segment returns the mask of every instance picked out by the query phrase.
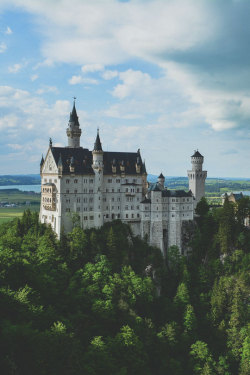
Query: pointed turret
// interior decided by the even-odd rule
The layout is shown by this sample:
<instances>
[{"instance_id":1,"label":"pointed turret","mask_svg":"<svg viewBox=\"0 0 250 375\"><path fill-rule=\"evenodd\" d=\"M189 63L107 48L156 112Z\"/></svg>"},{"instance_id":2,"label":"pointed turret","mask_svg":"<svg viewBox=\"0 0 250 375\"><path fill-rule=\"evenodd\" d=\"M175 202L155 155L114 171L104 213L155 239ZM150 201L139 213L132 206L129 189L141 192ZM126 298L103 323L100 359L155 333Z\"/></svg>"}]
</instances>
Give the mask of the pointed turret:
<instances>
[{"instance_id":1,"label":"pointed turret","mask_svg":"<svg viewBox=\"0 0 250 375\"><path fill-rule=\"evenodd\" d=\"M42 168L44 164L44 161L43 154L41 159L40 166L40 173L42 173Z\"/></svg>"},{"instance_id":2,"label":"pointed turret","mask_svg":"<svg viewBox=\"0 0 250 375\"><path fill-rule=\"evenodd\" d=\"M42 167L44 163L44 159L42 154L41 162L40 163L40 167Z\"/></svg>"},{"instance_id":3,"label":"pointed turret","mask_svg":"<svg viewBox=\"0 0 250 375\"><path fill-rule=\"evenodd\" d=\"M77 126L79 127L80 126L79 123L78 116L76 110L75 104L75 100L74 100L72 112L70 114L69 122L72 123L73 123Z\"/></svg>"},{"instance_id":4,"label":"pointed turret","mask_svg":"<svg viewBox=\"0 0 250 375\"><path fill-rule=\"evenodd\" d=\"M77 113L76 110L75 104L75 100L74 99L73 107L72 111L71 111L69 120L68 127L66 131L68 138L68 147L76 148L80 147L80 143L81 131Z\"/></svg>"},{"instance_id":5,"label":"pointed turret","mask_svg":"<svg viewBox=\"0 0 250 375\"><path fill-rule=\"evenodd\" d=\"M98 170L100 172L103 168L103 152L101 143L99 134L99 130L98 128L96 139L94 144L94 148L92 152L93 158L93 163L92 167L94 170Z\"/></svg>"},{"instance_id":6,"label":"pointed turret","mask_svg":"<svg viewBox=\"0 0 250 375\"><path fill-rule=\"evenodd\" d=\"M99 134L99 128L97 131L96 141L95 139L94 147L94 151L102 151L102 147Z\"/></svg>"}]
</instances>

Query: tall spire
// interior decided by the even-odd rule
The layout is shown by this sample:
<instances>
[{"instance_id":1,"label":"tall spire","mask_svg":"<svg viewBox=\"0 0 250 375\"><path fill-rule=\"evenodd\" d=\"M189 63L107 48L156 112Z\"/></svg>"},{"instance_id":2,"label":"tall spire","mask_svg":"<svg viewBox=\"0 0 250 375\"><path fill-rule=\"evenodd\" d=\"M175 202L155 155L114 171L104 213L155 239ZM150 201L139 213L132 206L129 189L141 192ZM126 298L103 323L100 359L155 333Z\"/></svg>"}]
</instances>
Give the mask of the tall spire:
<instances>
[{"instance_id":1,"label":"tall spire","mask_svg":"<svg viewBox=\"0 0 250 375\"><path fill-rule=\"evenodd\" d=\"M99 127L97 130L97 134L96 139L94 145L94 151L102 151L102 147L99 134Z\"/></svg>"},{"instance_id":2,"label":"tall spire","mask_svg":"<svg viewBox=\"0 0 250 375\"><path fill-rule=\"evenodd\" d=\"M79 122L77 112L76 113L75 100L76 99L74 96L73 108L71 114L70 112L70 117L69 122L73 123L77 126L79 126Z\"/></svg>"},{"instance_id":3,"label":"tall spire","mask_svg":"<svg viewBox=\"0 0 250 375\"><path fill-rule=\"evenodd\" d=\"M66 131L68 138L68 147L76 148L80 147L80 141L81 131L77 113L76 110L75 104L75 100L76 98L74 97L73 107L71 112L70 115L68 126L67 130Z\"/></svg>"}]
</instances>

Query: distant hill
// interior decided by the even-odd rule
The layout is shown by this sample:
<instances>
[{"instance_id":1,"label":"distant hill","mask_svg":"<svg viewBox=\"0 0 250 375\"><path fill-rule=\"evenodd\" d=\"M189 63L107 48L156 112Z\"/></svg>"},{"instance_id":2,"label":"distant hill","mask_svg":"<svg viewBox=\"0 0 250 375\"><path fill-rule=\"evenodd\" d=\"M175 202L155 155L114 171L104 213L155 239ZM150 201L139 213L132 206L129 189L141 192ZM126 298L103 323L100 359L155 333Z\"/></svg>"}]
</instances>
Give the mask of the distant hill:
<instances>
[{"instance_id":1,"label":"distant hill","mask_svg":"<svg viewBox=\"0 0 250 375\"><path fill-rule=\"evenodd\" d=\"M4 175L0 176L0 186L15 185L37 185L41 183L41 179L39 174L31 174L29 175Z\"/></svg>"}]
</instances>

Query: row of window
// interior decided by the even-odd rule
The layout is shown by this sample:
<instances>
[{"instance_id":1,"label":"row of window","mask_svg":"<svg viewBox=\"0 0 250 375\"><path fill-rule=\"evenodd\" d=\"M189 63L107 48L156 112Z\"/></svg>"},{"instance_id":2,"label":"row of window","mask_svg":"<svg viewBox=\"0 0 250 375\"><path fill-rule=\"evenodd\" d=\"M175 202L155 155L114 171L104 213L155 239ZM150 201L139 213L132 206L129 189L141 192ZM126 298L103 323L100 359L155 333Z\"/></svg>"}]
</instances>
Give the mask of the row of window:
<instances>
[{"instance_id":1,"label":"row of window","mask_svg":"<svg viewBox=\"0 0 250 375\"><path fill-rule=\"evenodd\" d=\"M83 183L89 183L87 182L92 183L94 183L94 179L88 179L90 180L86 179L83 179ZM69 184L71 180L70 179L66 179L66 184ZM74 179L74 183L78 183L78 179Z\"/></svg>"},{"instance_id":2,"label":"row of window","mask_svg":"<svg viewBox=\"0 0 250 375\"><path fill-rule=\"evenodd\" d=\"M135 209L133 205L130 206L126 205L125 208L125 210L130 210L128 209L134 210ZM141 208L138 206L136 206L136 209L138 210Z\"/></svg>"},{"instance_id":3,"label":"row of window","mask_svg":"<svg viewBox=\"0 0 250 375\"><path fill-rule=\"evenodd\" d=\"M43 183L48 183L46 182L53 183L51 182L57 183L57 179L54 179L52 182L52 179L47 180L47 179L46 177L43 181Z\"/></svg>"}]
</instances>

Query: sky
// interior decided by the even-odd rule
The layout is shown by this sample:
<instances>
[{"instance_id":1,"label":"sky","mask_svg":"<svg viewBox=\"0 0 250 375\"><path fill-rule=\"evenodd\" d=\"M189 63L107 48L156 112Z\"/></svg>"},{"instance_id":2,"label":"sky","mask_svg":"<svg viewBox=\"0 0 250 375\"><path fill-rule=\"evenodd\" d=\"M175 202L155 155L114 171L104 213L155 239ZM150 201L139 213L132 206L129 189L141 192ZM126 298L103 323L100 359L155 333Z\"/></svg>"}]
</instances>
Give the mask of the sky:
<instances>
[{"instance_id":1,"label":"sky","mask_svg":"<svg viewBox=\"0 0 250 375\"><path fill-rule=\"evenodd\" d=\"M139 147L149 174L162 173L167 176L185 176L191 166L190 157L197 148L204 157L204 169L208 171L208 177L250 177L250 0L133 0L127 1L107 0L0 0L0 174L22 174L39 173L40 156L46 154L51 136L54 146L67 146L66 131L74 95L82 133L81 147L92 149L98 127L104 151L136 151Z\"/></svg>"}]
</instances>

